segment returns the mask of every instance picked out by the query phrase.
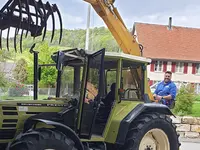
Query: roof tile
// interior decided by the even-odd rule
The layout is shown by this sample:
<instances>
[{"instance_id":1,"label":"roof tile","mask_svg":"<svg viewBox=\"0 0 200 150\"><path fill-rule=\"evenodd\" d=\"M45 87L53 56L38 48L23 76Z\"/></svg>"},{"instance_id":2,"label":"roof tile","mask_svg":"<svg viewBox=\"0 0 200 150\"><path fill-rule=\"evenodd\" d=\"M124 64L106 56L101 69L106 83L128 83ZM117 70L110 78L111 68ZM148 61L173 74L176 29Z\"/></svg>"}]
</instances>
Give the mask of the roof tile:
<instances>
[{"instance_id":1,"label":"roof tile","mask_svg":"<svg viewBox=\"0 0 200 150\"><path fill-rule=\"evenodd\" d=\"M168 26L164 25L151 24L141 23L135 23L135 27L139 43L143 45L144 49L143 52L143 56L146 57L157 59L179 60L188 61L200 61L200 29L194 28L182 27L174 26L173 25L171 30L168 29Z\"/></svg>"}]
</instances>

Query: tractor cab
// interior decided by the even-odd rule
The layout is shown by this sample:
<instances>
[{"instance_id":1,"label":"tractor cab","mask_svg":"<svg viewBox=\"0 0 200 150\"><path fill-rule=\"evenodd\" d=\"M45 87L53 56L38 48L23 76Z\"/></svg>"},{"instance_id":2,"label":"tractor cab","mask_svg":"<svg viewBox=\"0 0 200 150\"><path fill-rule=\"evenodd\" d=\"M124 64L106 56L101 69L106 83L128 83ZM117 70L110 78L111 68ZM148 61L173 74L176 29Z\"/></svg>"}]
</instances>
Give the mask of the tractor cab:
<instances>
[{"instance_id":1,"label":"tractor cab","mask_svg":"<svg viewBox=\"0 0 200 150\"><path fill-rule=\"evenodd\" d=\"M115 105L123 104L123 102L130 102L134 101L139 103L146 101L145 97L146 93L145 84L147 84L144 80L146 76L146 65L151 61L145 58L129 55L123 53L107 52L103 49L96 52L74 49L70 50L58 51L52 55L52 59L55 61L58 72L57 83L56 98L60 98L75 99L78 101L77 116L77 128L79 132L81 138L85 139L89 139L93 135L102 136L106 128L105 128L112 111ZM143 68L141 73L143 78L139 78L137 71L139 67Z\"/></svg>"}]
</instances>

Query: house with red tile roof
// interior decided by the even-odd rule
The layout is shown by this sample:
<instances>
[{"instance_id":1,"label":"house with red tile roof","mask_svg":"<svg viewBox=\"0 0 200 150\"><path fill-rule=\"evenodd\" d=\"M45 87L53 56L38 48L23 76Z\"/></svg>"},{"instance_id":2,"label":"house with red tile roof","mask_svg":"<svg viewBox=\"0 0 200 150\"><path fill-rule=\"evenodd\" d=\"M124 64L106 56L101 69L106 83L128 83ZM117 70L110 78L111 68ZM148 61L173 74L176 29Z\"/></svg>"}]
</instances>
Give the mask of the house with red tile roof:
<instances>
[{"instance_id":1,"label":"house with red tile roof","mask_svg":"<svg viewBox=\"0 0 200 150\"><path fill-rule=\"evenodd\" d=\"M193 28L176 26L172 26L170 18L169 25L150 24L146 23L141 23L135 22L133 29L132 34L135 35L138 42L143 45L143 56L152 59L152 63L148 67L148 77L150 80L150 85L163 80L165 70L174 72L172 78L175 83L192 83L196 86L196 90L200 92L200 28Z\"/></svg>"}]
</instances>

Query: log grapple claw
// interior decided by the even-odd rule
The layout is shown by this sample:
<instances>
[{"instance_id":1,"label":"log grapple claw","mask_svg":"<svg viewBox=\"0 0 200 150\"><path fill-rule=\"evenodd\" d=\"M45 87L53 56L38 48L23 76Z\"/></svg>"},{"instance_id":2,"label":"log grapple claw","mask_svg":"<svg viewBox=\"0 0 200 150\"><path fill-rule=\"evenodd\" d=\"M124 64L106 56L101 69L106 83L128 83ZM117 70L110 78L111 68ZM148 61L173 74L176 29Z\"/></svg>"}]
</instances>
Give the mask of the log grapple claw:
<instances>
[{"instance_id":1,"label":"log grapple claw","mask_svg":"<svg viewBox=\"0 0 200 150\"><path fill-rule=\"evenodd\" d=\"M51 42L53 41L55 33L55 17L54 13L57 13L60 26L60 28L59 45L61 42L63 29L62 31L62 19L61 14L56 4L50 4L50 2L43 3L42 0L8 0L6 4L4 5L0 11L0 48L2 48L2 32L7 29L7 42L6 46L9 51L9 39L10 27L15 28L14 37L14 48L17 53L17 36L20 30L21 30L21 34L19 40L20 48L20 52L22 52L22 43L24 31L25 29L25 37L27 37L29 32L31 37L35 38L36 37L42 36L42 41L44 41L46 35L48 18L49 20L50 16L52 20L52 33L50 41Z\"/></svg>"}]
</instances>

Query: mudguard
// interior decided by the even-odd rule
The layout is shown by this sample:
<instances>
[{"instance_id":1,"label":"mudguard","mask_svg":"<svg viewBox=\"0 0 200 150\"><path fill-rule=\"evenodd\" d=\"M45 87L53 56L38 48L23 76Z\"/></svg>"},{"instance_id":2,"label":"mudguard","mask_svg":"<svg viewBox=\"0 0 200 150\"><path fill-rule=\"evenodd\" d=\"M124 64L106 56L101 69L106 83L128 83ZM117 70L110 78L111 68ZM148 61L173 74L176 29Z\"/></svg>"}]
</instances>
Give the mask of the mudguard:
<instances>
[{"instance_id":1,"label":"mudguard","mask_svg":"<svg viewBox=\"0 0 200 150\"><path fill-rule=\"evenodd\" d=\"M143 103L145 104L140 104L135 107L125 118L121 121L118 133L116 141L116 145L117 144L123 145L125 142L126 136L129 129L129 125L141 114L144 113L153 112L157 112L163 114L169 115L173 115L175 117L168 107L162 104L148 103Z\"/></svg>"},{"instance_id":2,"label":"mudguard","mask_svg":"<svg viewBox=\"0 0 200 150\"><path fill-rule=\"evenodd\" d=\"M42 119L34 118L30 118L32 119L29 119L25 122L24 127L23 133L24 132L25 132L29 130L33 125L35 125L40 122L45 123L45 124L54 126L55 128L63 133L70 138L75 142L78 149L83 150L84 150L84 148L82 143L77 135L72 129L65 125L61 123L53 121Z\"/></svg>"}]
</instances>

